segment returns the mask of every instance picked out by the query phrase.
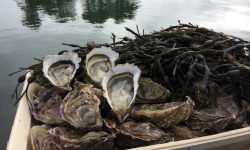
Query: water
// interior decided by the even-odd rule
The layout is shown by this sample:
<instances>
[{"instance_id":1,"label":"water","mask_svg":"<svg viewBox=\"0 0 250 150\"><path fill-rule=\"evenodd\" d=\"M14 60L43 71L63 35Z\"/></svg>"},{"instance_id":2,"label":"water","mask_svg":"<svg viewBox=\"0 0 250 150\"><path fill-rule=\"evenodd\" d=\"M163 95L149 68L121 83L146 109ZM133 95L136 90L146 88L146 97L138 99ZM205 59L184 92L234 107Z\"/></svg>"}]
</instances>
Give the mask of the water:
<instances>
[{"instance_id":1,"label":"water","mask_svg":"<svg viewBox=\"0 0 250 150\"><path fill-rule=\"evenodd\" d=\"M206 0L156 0L62 0L0 0L0 93L1 97L0 102L0 148L5 149L7 143L14 118L16 109L12 107L15 99L11 99L11 95L16 84L17 78L21 73L9 78L8 74L15 71L20 67L25 67L37 62L31 58L41 58L49 54L54 54L61 50L66 49L70 50L72 48L61 45L61 43L73 43L85 46L86 42L93 41L97 43L111 43L111 33L115 33L119 39L124 36L134 37L123 28L128 27L134 30L137 24L141 30L144 29L146 34L154 30L158 30L162 27L165 28L171 25L176 25L178 20L184 23L190 22L202 26L242 38L246 40L250 41L250 0Z\"/></svg>"}]
</instances>

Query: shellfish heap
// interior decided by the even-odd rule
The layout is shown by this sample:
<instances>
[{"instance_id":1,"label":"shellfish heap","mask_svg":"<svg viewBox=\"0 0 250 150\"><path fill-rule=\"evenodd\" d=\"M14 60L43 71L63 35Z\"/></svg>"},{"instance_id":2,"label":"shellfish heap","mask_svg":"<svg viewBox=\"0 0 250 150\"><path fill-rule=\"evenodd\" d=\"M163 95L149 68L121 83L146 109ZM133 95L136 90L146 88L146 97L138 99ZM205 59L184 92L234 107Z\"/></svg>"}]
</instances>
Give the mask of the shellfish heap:
<instances>
[{"instance_id":1,"label":"shellfish heap","mask_svg":"<svg viewBox=\"0 0 250 150\"><path fill-rule=\"evenodd\" d=\"M78 48L71 51L62 51L55 55L48 55L39 63L26 68L31 75L27 78L28 86L20 98L25 95L29 101L31 114L39 123L30 129L31 141L33 149L120 149L137 147L205 136L230 130L249 126L250 120L250 66L249 55L250 43L241 39L189 24L181 24L179 21L179 25L170 27L147 35L136 33L127 27L126 29L137 37L133 40L127 37L117 42L113 33L113 44L102 44L88 43L86 47L70 44L63 44ZM20 76L18 84L24 81L26 77Z\"/></svg>"}]
</instances>

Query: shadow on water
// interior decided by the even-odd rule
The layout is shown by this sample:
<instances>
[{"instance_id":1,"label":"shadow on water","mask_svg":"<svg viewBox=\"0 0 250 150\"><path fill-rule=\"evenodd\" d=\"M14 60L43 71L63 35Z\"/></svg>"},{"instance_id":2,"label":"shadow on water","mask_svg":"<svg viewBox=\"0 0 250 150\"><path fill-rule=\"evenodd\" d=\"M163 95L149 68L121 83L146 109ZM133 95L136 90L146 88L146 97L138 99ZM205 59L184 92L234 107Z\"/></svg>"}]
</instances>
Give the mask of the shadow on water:
<instances>
[{"instance_id":1,"label":"shadow on water","mask_svg":"<svg viewBox=\"0 0 250 150\"><path fill-rule=\"evenodd\" d=\"M78 14L81 15L83 20L85 20L90 23L95 24L101 24L105 22L110 18L114 19L116 24L119 24L125 21L125 19L133 19L138 8L138 1L134 0L84 0L80 1L72 0L62 0L64 1L56 0L25 0L21 1L16 2L20 8L24 13L22 19L23 25L35 30L39 29L39 28L44 20L45 16L49 16L54 22L65 23L69 21L76 20L77 16L77 11L76 7L81 7L83 14Z\"/></svg>"}]
</instances>

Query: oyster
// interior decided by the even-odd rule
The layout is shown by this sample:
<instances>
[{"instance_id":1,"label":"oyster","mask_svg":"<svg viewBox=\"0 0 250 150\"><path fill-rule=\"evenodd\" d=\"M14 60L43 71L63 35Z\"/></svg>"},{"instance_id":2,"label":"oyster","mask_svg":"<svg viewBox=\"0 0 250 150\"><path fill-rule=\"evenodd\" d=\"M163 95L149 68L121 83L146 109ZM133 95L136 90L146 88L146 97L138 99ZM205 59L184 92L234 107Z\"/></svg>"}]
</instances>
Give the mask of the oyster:
<instances>
[{"instance_id":1,"label":"oyster","mask_svg":"<svg viewBox=\"0 0 250 150\"><path fill-rule=\"evenodd\" d=\"M124 65L118 65L108 72L104 77L102 83L102 85L104 92L103 94L112 110L117 117L119 122L123 122L126 119L130 112L134 104L137 91L139 85L138 82L141 72L139 68L131 64L126 64Z\"/></svg>"},{"instance_id":2,"label":"oyster","mask_svg":"<svg viewBox=\"0 0 250 150\"><path fill-rule=\"evenodd\" d=\"M203 132L199 132L197 131L191 130L185 126L172 126L168 128L167 128L166 132L169 133L170 136L173 137L174 137L174 141L177 141L182 140L195 138L200 137L208 135L207 134Z\"/></svg>"},{"instance_id":3,"label":"oyster","mask_svg":"<svg viewBox=\"0 0 250 150\"><path fill-rule=\"evenodd\" d=\"M92 89L93 85L89 84L84 84L78 81L77 80L74 84L74 90L68 93L64 99L60 107L60 112L63 119L72 125L77 128L80 128L84 130L94 130L101 129L102 125L102 120L99 109L100 101L94 93Z\"/></svg>"},{"instance_id":4,"label":"oyster","mask_svg":"<svg viewBox=\"0 0 250 150\"><path fill-rule=\"evenodd\" d=\"M90 79L94 84L101 85L103 78L108 71L115 66L115 60L119 58L119 54L114 51L112 51L112 49L108 47L103 47L99 48L94 48L86 57L86 66L87 74Z\"/></svg>"},{"instance_id":5,"label":"oyster","mask_svg":"<svg viewBox=\"0 0 250 150\"><path fill-rule=\"evenodd\" d=\"M153 124L144 122L138 123L137 123L133 121L128 121L116 127L117 135L116 133L115 144L120 148L132 148L137 147L150 145L164 143L172 141L172 138L166 133L160 129L154 126Z\"/></svg>"},{"instance_id":6,"label":"oyster","mask_svg":"<svg viewBox=\"0 0 250 150\"><path fill-rule=\"evenodd\" d=\"M138 121L147 121L155 125L160 128L167 128L170 126L178 124L180 122L188 119L194 106L194 102L192 101L190 97L186 96L187 100L184 102L175 102L159 104L147 104L136 106L133 108L132 113L132 118L133 118Z\"/></svg>"},{"instance_id":7,"label":"oyster","mask_svg":"<svg viewBox=\"0 0 250 150\"><path fill-rule=\"evenodd\" d=\"M135 103L161 103L165 101L170 95L170 91L165 88L159 84L155 82L153 82L150 78L146 78L140 77L139 82L139 88L137 92Z\"/></svg>"},{"instance_id":8,"label":"oyster","mask_svg":"<svg viewBox=\"0 0 250 150\"><path fill-rule=\"evenodd\" d=\"M43 126L34 126L30 129L30 133L32 149L35 150L59 150L60 148L61 147L57 147L56 142L51 134L49 134L48 130L52 128L51 127L46 125L41 125Z\"/></svg>"},{"instance_id":9,"label":"oyster","mask_svg":"<svg viewBox=\"0 0 250 150\"><path fill-rule=\"evenodd\" d=\"M55 144L59 147L60 147L64 150L81 150L85 149L90 150L107 150L114 149L114 136L103 131L99 131L83 132L85 131L70 128L62 127L55 127L57 128L50 129L49 132L52 136L53 134L54 139L56 142Z\"/></svg>"},{"instance_id":10,"label":"oyster","mask_svg":"<svg viewBox=\"0 0 250 150\"><path fill-rule=\"evenodd\" d=\"M31 111L31 112L35 119L36 119L45 123L50 124L60 124L65 122L62 118L60 114L60 107L62 100L62 98L58 95L54 89L48 89L39 97L34 101L32 102Z\"/></svg>"},{"instance_id":11,"label":"oyster","mask_svg":"<svg viewBox=\"0 0 250 150\"><path fill-rule=\"evenodd\" d=\"M68 51L70 52L65 52L61 55L50 55L46 56L43 60L43 72L45 77L55 86L61 89L67 90L71 90L70 83L71 80L73 79L77 69L79 68L79 63L81 62L81 58L79 58L77 53Z\"/></svg>"},{"instance_id":12,"label":"oyster","mask_svg":"<svg viewBox=\"0 0 250 150\"><path fill-rule=\"evenodd\" d=\"M33 82L31 83L30 83L27 93L28 98L31 102L34 101L34 100L42 95L44 91L48 90L48 88L37 83Z\"/></svg>"},{"instance_id":13,"label":"oyster","mask_svg":"<svg viewBox=\"0 0 250 150\"><path fill-rule=\"evenodd\" d=\"M200 131L211 130L219 132L223 130L225 128L235 120L235 118L233 118L231 114L224 110L216 108L204 108L206 109L197 110L193 110L189 119L185 122L190 129Z\"/></svg>"}]
</instances>

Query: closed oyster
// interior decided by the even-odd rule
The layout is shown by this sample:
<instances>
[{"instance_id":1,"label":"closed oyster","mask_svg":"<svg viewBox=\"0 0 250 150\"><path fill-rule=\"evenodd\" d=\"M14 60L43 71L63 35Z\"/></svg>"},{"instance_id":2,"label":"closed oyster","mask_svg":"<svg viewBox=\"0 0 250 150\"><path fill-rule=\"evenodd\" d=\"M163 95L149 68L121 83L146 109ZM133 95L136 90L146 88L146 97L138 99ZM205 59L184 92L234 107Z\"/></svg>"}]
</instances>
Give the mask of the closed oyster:
<instances>
[{"instance_id":1,"label":"closed oyster","mask_svg":"<svg viewBox=\"0 0 250 150\"><path fill-rule=\"evenodd\" d=\"M188 119L194 106L194 102L192 101L190 97L185 97L188 99L184 102L175 102L159 104L145 104L143 105L135 106L132 111L132 116L135 120L140 121L147 121L155 125L160 128L167 128L170 126L178 124L180 122Z\"/></svg>"},{"instance_id":2,"label":"closed oyster","mask_svg":"<svg viewBox=\"0 0 250 150\"><path fill-rule=\"evenodd\" d=\"M48 124L60 124L65 122L62 118L60 114L60 107L62 100L62 99L57 93L54 89L48 89L39 97L34 101L32 102L31 111L31 112L35 119Z\"/></svg>"},{"instance_id":3,"label":"closed oyster","mask_svg":"<svg viewBox=\"0 0 250 150\"><path fill-rule=\"evenodd\" d=\"M195 138L200 137L208 135L207 134L203 132L199 132L197 131L191 130L185 126L173 126L169 127L166 131L171 137L174 137L174 141L177 141L182 140Z\"/></svg>"},{"instance_id":4,"label":"closed oyster","mask_svg":"<svg viewBox=\"0 0 250 150\"><path fill-rule=\"evenodd\" d=\"M77 53L68 51L69 52L65 52L61 55L50 55L46 56L43 60L43 72L45 77L55 86L61 89L67 90L71 90L70 83L71 80L73 79L77 69L79 68L79 63L81 62L81 58L79 58Z\"/></svg>"},{"instance_id":5,"label":"closed oyster","mask_svg":"<svg viewBox=\"0 0 250 150\"><path fill-rule=\"evenodd\" d=\"M211 130L219 132L223 130L225 128L235 120L235 118L233 118L231 114L226 111L222 109L214 108L204 108L206 109L197 110L193 110L190 117L186 122L187 126L191 129L200 131Z\"/></svg>"},{"instance_id":6,"label":"closed oyster","mask_svg":"<svg viewBox=\"0 0 250 150\"><path fill-rule=\"evenodd\" d=\"M34 101L34 100L42 95L44 91L48 90L48 88L37 83L33 82L29 84L29 87L27 93L28 98L31 102Z\"/></svg>"},{"instance_id":7,"label":"closed oyster","mask_svg":"<svg viewBox=\"0 0 250 150\"><path fill-rule=\"evenodd\" d=\"M80 128L84 130L94 130L101 129L102 125L102 120L99 109L100 101L94 93L92 89L93 85L89 84L84 84L78 81L77 80L74 84L74 90L68 93L64 99L60 107L60 111L62 118L73 126L77 128Z\"/></svg>"},{"instance_id":8,"label":"closed oyster","mask_svg":"<svg viewBox=\"0 0 250 150\"><path fill-rule=\"evenodd\" d=\"M94 48L86 57L86 68L88 77L88 79L89 77L91 82L97 85L101 85L103 78L108 71L115 66L115 60L119 58L119 54L114 51L112 51L112 49L108 47L103 47L99 48Z\"/></svg>"},{"instance_id":9,"label":"closed oyster","mask_svg":"<svg viewBox=\"0 0 250 150\"><path fill-rule=\"evenodd\" d=\"M120 148L132 148L137 147L150 145L164 143L172 141L172 138L166 133L160 129L154 126L153 124L144 122L138 123L137 123L133 121L129 121L127 122L122 124L116 127L117 135L116 133L115 144Z\"/></svg>"},{"instance_id":10,"label":"closed oyster","mask_svg":"<svg viewBox=\"0 0 250 150\"><path fill-rule=\"evenodd\" d=\"M102 83L102 85L104 92L103 94L112 110L117 117L119 122L123 122L127 117L129 115L132 108L134 104L137 91L139 85L138 82L141 72L139 68L131 64L127 64L123 65L118 65L108 72L104 77Z\"/></svg>"},{"instance_id":11,"label":"closed oyster","mask_svg":"<svg viewBox=\"0 0 250 150\"><path fill-rule=\"evenodd\" d=\"M53 135L55 142L56 140L56 145L64 150L84 150L82 149L91 150L110 150L114 149L114 136L103 131L99 131L83 132L85 131L70 128L62 127L57 127L50 130L49 129L49 133Z\"/></svg>"},{"instance_id":12,"label":"closed oyster","mask_svg":"<svg viewBox=\"0 0 250 150\"><path fill-rule=\"evenodd\" d=\"M34 126L30 129L30 133L32 149L35 150L60 150L60 146L59 148L56 144L56 142L53 138L53 136L47 131L52 128L51 127L46 125L41 125L43 126Z\"/></svg>"},{"instance_id":13,"label":"closed oyster","mask_svg":"<svg viewBox=\"0 0 250 150\"><path fill-rule=\"evenodd\" d=\"M170 91L165 88L159 84L155 82L153 82L150 78L146 78L140 77L139 82L139 88L137 92L135 103L161 103L165 101L170 95Z\"/></svg>"}]
</instances>

